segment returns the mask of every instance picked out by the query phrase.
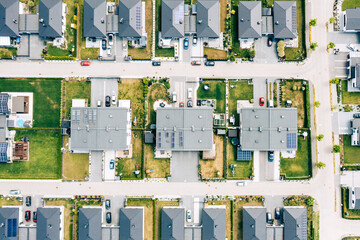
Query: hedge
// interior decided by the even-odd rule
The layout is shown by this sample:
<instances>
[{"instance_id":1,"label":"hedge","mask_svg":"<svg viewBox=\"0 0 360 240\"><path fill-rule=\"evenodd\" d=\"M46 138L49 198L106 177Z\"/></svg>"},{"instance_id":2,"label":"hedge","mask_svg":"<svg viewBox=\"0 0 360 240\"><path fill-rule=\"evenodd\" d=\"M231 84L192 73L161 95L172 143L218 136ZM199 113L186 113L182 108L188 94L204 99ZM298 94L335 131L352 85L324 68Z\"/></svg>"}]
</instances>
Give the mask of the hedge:
<instances>
[{"instance_id":1,"label":"hedge","mask_svg":"<svg viewBox=\"0 0 360 240\"><path fill-rule=\"evenodd\" d=\"M47 60L70 60L75 61L76 59L75 57L67 56L45 56L44 59Z\"/></svg>"},{"instance_id":2,"label":"hedge","mask_svg":"<svg viewBox=\"0 0 360 240\"><path fill-rule=\"evenodd\" d=\"M309 82L306 86L306 111L307 123L307 127L310 128L311 128L310 108L310 99L309 86L310 88L309 84Z\"/></svg>"}]
</instances>

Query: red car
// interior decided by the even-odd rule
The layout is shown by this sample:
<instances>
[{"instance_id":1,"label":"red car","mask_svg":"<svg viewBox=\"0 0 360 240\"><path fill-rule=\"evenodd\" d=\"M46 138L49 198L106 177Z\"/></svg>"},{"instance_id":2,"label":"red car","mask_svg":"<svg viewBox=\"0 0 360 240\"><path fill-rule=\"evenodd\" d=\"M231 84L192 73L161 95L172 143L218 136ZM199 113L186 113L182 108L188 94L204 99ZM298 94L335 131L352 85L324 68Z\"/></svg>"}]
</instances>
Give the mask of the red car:
<instances>
[{"instance_id":1,"label":"red car","mask_svg":"<svg viewBox=\"0 0 360 240\"><path fill-rule=\"evenodd\" d=\"M30 212L29 210L25 212L25 219L27 222L31 220L31 210Z\"/></svg>"},{"instance_id":2,"label":"red car","mask_svg":"<svg viewBox=\"0 0 360 240\"><path fill-rule=\"evenodd\" d=\"M261 97L259 102L260 106L264 106L265 102L264 97Z\"/></svg>"},{"instance_id":3,"label":"red car","mask_svg":"<svg viewBox=\"0 0 360 240\"><path fill-rule=\"evenodd\" d=\"M199 61L193 61L192 60L191 65L201 65L201 62Z\"/></svg>"},{"instance_id":4,"label":"red car","mask_svg":"<svg viewBox=\"0 0 360 240\"><path fill-rule=\"evenodd\" d=\"M178 106L183 108L184 106L184 102L180 102L179 104L180 105Z\"/></svg>"},{"instance_id":5,"label":"red car","mask_svg":"<svg viewBox=\"0 0 360 240\"><path fill-rule=\"evenodd\" d=\"M35 210L33 213L33 222L35 222L36 224L37 220L37 213Z\"/></svg>"},{"instance_id":6,"label":"red car","mask_svg":"<svg viewBox=\"0 0 360 240\"><path fill-rule=\"evenodd\" d=\"M81 66L90 66L90 61L82 61L80 62Z\"/></svg>"}]
</instances>

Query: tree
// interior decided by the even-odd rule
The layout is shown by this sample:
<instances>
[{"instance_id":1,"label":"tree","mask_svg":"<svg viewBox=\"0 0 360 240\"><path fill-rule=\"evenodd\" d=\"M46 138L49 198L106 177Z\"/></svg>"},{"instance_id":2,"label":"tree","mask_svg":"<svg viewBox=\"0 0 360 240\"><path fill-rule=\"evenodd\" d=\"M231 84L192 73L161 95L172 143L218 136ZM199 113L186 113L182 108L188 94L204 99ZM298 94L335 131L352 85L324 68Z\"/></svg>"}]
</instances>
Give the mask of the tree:
<instances>
[{"instance_id":1,"label":"tree","mask_svg":"<svg viewBox=\"0 0 360 240\"><path fill-rule=\"evenodd\" d=\"M339 84L340 83L340 79L338 78L334 78L330 80L330 83L333 84Z\"/></svg>"},{"instance_id":2,"label":"tree","mask_svg":"<svg viewBox=\"0 0 360 240\"><path fill-rule=\"evenodd\" d=\"M335 47L335 43L331 42L328 44L328 48L332 49L333 48Z\"/></svg>"},{"instance_id":3,"label":"tree","mask_svg":"<svg viewBox=\"0 0 360 240\"><path fill-rule=\"evenodd\" d=\"M321 141L324 137L324 135L322 134L320 134L316 137L318 141Z\"/></svg>"},{"instance_id":4,"label":"tree","mask_svg":"<svg viewBox=\"0 0 360 240\"><path fill-rule=\"evenodd\" d=\"M316 108L320 107L320 102L319 101L315 101L314 104L314 105Z\"/></svg>"},{"instance_id":5,"label":"tree","mask_svg":"<svg viewBox=\"0 0 360 240\"><path fill-rule=\"evenodd\" d=\"M322 162L319 162L316 164L317 168L322 169L326 167L326 164Z\"/></svg>"},{"instance_id":6,"label":"tree","mask_svg":"<svg viewBox=\"0 0 360 240\"><path fill-rule=\"evenodd\" d=\"M330 24L334 23L335 21L335 17L331 17L329 20Z\"/></svg>"},{"instance_id":7,"label":"tree","mask_svg":"<svg viewBox=\"0 0 360 240\"><path fill-rule=\"evenodd\" d=\"M285 55L285 45L284 40L283 42L282 40L278 42L277 47L278 56L281 58L283 58Z\"/></svg>"},{"instance_id":8,"label":"tree","mask_svg":"<svg viewBox=\"0 0 360 240\"><path fill-rule=\"evenodd\" d=\"M317 24L317 19L311 19L309 23L310 26L316 26Z\"/></svg>"},{"instance_id":9,"label":"tree","mask_svg":"<svg viewBox=\"0 0 360 240\"><path fill-rule=\"evenodd\" d=\"M309 206L313 206L314 204L314 199L312 197L308 197L310 198L306 199L306 204Z\"/></svg>"},{"instance_id":10,"label":"tree","mask_svg":"<svg viewBox=\"0 0 360 240\"><path fill-rule=\"evenodd\" d=\"M338 153L342 152L342 147L339 145L334 145L333 147L333 151L334 153Z\"/></svg>"},{"instance_id":11,"label":"tree","mask_svg":"<svg viewBox=\"0 0 360 240\"><path fill-rule=\"evenodd\" d=\"M314 51L315 51L316 47L318 47L318 44L315 42L314 42L310 44L310 49Z\"/></svg>"},{"instance_id":12,"label":"tree","mask_svg":"<svg viewBox=\"0 0 360 240\"><path fill-rule=\"evenodd\" d=\"M231 10L231 14L233 15L237 12L235 10Z\"/></svg>"}]
</instances>

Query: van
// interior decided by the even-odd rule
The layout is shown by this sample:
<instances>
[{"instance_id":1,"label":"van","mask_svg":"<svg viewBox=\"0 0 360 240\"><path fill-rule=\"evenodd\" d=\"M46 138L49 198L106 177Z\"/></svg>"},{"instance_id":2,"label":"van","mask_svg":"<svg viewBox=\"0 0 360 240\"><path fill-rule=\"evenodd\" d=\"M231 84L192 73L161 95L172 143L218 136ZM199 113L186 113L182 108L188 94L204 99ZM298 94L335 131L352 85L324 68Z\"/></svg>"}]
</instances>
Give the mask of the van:
<instances>
[{"instance_id":1,"label":"van","mask_svg":"<svg viewBox=\"0 0 360 240\"><path fill-rule=\"evenodd\" d=\"M188 88L187 93L187 97L188 99L192 99L192 95L193 91L192 88Z\"/></svg>"},{"instance_id":2,"label":"van","mask_svg":"<svg viewBox=\"0 0 360 240\"><path fill-rule=\"evenodd\" d=\"M172 95L172 102L175 102L173 103L177 102L177 97L176 92L173 92Z\"/></svg>"},{"instance_id":3,"label":"van","mask_svg":"<svg viewBox=\"0 0 360 240\"><path fill-rule=\"evenodd\" d=\"M273 108L274 106L273 100L268 100L268 106L269 108Z\"/></svg>"}]
</instances>

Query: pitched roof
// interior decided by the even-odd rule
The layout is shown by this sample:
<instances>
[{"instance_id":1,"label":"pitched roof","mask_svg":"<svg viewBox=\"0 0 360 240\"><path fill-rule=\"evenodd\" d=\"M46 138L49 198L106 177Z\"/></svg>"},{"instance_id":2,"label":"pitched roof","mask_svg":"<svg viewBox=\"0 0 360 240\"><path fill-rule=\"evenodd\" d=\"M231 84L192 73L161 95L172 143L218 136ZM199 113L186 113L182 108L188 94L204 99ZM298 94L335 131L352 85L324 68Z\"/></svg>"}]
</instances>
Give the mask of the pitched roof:
<instances>
[{"instance_id":1,"label":"pitched roof","mask_svg":"<svg viewBox=\"0 0 360 240\"><path fill-rule=\"evenodd\" d=\"M197 33L198 37L202 37L215 38L219 37L220 33L220 5L219 0L198 0L197 3Z\"/></svg>"},{"instance_id":2,"label":"pitched roof","mask_svg":"<svg viewBox=\"0 0 360 240\"><path fill-rule=\"evenodd\" d=\"M144 209L140 207L128 207L126 208L122 208L120 211L120 240L139 240L143 239L144 235Z\"/></svg>"},{"instance_id":3,"label":"pitched roof","mask_svg":"<svg viewBox=\"0 0 360 240\"><path fill-rule=\"evenodd\" d=\"M346 30L349 30L360 31L360 7L356 7L355 9L346 9Z\"/></svg>"},{"instance_id":4,"label":"pitched roof","mask_svg":"<svg viewBox=\"0 0 360 240\"><path fill-rule=\"evenodd\" d=\"M60 240L60 208L38 208L37 211L38 215L37 224L37 230L36 237L37 235L37 240Z\"/></svg>"},{"instance_id":5,"label":"pitched roof","mask_svg":"<svg viewBox=\"0 0 360 240\"><path fill-rule=\"evenodd\" d=\"M238 33L239 38L258 38L262 36L262 24L261 26L262 16L261 9L262 9L261 5L261 1L239 1L238 16Z\"/></svg>"},{"instance_id":6,"label":"pitched roof","mask_svg":"<svg viewBox=\"0 0 360 240\"><path fill-rule=\"evenodd\" d=\"M305 207L301 206L299 207L284 207L283 215L284 225L284 239L289 240L307 240L307 210Z\"/></svg>"},{"instance_id":7,"label":"pitched roof","mask_svg":"<svg viewBox=\"0 0 360 240\"><path fill-rule=\"evenodd\" d=\"M267 239L266 228L266 209L263 207L244 207L243 210L243 240L258 240Z\"/></svg>"},{"instance_id":8,"label":"pitched roof","mask_svg":"<svg viewBox=\"0 0 360 240\"><path fill-rule=\"evenodd\" d=\"M142 1L140 0L120 0L119 3L119 26L118 24L119 30L119 36L122 37L141 37L142 33Z\"/></svg>"},{"instance_id":9,"label":"pitched roof","mask_svg":"<svg viewBox=\"0 0 360 240\"><path fill-rule=\"evenodd\" d=\"M42 37L49 37L54 38L63 36L62 35L62 0L40 0L39 7L39 36Z\"/></svg>"},{"instance_id":10,"label":"pitched roof","mask_svg":"<svg viewBox=\"0 0 360 240\"><path fill-rule=\"evenodd\" d=\"M79 224L78 228L79 232L79 240L96 240L101 239L102 212L101 208L80 208L79 213Z\"/></svg>"},{"instance_id":11,"label":"pitched roof","mask_svg":"<svg viewBox=\"0 0 360 240\"><path fill-rule=\"evenodd\" d=\"M19 18L19 1L17 0L0 0L0 36L4 36L15 37L19 36L18 24Z\"/></svg>"},{"instance_id":12,"label":"pitched roof","mask_svg":"<svg viewBox=\"0 0 360 240\"><path fill-rule=\"evenodd\" d=\"M184 239L185 231L185 221L184 223L185 212L184 208L170 207L164 207L161 211L161 240L182 240Z\"/></svg>"},{"instance_id":13,"label":"pitched roof","mask_svg":"<svg viewBox=\"0 0 360 240\"><path fill-rule=\"evenodd\" d=\"M184 0L162 0L161 11L161 36L164 38L180 38L184 37Z\"/></svg>"},{"instance_id":14,"label":"pitched roof","mask_svg":"<svg viewBox=\"0 0 360 240\"><path fill-rule=\"evenodd\" d=\"M102 38L105 37L106 29L106 0L85 0L84 3L84 7L83 30L83 36L86 37Z\"/></svg>"},{"instance_id":15,"label":"pitched roof","mask_svg":"<svg viewBox=\"0 0 360 240\"><path fill-rule=\"evenodd\" d=\"M225 208L213 208L207 207L209 208L203 208L202 215L202 240L221 240L225 239L225 233L226 225L225 227L226 213Z\"/></svg>"},{"instance_id":16,"label":"pitched roof","mask_svg":"<svg viewBox=\"0 0 360 240\"><path fill-rule=\"evenodd\" d=\"M0 143L6 141L6 134L8 126L7 125L7 120L6 115L4 115L0 114Z\"/></svg>"},{"instance_id":17,"label":"pitched roof","mask_svg":"<svg viewBox=\"0 0 360 240\"><path fill-rule=\"evenodd\" d=\"M14 240L19 239L18 233L19 215L19 208L0 208L0 238L3 239L10 240Z\"/></svg>"},{"instance_id":18,"label":"pitched roof","mask_svg":"<svg viewBox=\"0 0 360 240\"><path fill-rule=\"evenodd\" d=\"M297 36L297 14L296 1L275 1L273 9L274 13L274 36L275 38L284 39L289 39L296 38Z\"/></svg>"},{"instance_id":19,"label":"pitched roof","mask_svg":"<svg viewBox=\"0 0 360 240\"><path fill-rule=\"evenodd\" d=\"M360 208L360 188L358 187L349 187L349 209L354 209L359 210ZM359 124L360 119L354 119L353 121L359 120L358 122Z\"/></svg>"}]
</instances>

